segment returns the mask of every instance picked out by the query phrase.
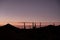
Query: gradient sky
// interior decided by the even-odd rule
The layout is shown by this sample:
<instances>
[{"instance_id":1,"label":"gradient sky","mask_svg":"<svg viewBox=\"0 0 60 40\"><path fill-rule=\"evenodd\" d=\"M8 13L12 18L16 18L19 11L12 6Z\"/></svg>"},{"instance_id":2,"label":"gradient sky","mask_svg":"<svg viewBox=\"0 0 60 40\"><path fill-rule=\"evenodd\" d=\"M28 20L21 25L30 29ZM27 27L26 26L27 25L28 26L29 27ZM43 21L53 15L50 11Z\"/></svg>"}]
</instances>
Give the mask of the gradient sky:
<instances>
[{"instance_id":1,"label":"gradient sky","mask_svg":"<svg viewBox=\"0 0 60 40\"><path fill-rule=\"evenodd\" d=\"M34 22L32 21L41 22L47 22L45 21L52 22L56 22L56 21L60 22L60 1L58 0L0 0L0 22Z\"/></svg>"}]
</instances>

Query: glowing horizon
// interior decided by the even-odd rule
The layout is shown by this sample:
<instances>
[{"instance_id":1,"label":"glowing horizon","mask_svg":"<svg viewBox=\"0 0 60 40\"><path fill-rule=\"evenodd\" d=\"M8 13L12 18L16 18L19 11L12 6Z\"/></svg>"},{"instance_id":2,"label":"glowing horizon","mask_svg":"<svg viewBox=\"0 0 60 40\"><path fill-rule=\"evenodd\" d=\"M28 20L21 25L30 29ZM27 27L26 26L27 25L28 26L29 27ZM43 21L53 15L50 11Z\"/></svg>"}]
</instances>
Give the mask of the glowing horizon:
<instances>
[{"instance_id":1,"label":"glowing horizon","mask_svg":"<svg viewBox=\"0 0 60 40\"><path fill-rule=\"evenodd\" d=\"M0 0L0 23L1 21L0 25L9 23L14 22L60 22L60 10L59 12L60 8L60 1L58 0L14 0L16 1L12 0Z\"/></svg>"},{"instance_id":2,"label":"glowing horizon","mask_svg":"<svg viewBox=\"0 0 60 40\"><path fill-rule=\"evenodd\" d=\"M32 23L36 23L36 25L40 25L40 23L43 25L55 25L53 24L58 25L60 25L60 22L25 22L26 25L32 25ZM9 24L14 25L24 25L24 22L8 22L10 23ZM0 22L0 25L4 25L8 24L8 23L4 22Z\"/></svg>"}]
</instances>

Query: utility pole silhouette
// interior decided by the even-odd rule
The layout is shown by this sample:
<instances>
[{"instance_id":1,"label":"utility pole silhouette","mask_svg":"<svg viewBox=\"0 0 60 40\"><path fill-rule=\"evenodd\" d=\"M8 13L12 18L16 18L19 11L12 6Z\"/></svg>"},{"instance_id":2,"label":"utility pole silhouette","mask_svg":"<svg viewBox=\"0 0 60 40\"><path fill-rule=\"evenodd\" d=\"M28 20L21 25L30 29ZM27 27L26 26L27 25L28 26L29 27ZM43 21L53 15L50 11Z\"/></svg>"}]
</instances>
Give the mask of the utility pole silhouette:
<instances>
[{"instance_id":1,"label":"utility pole silhouette","mask_svg":"<svg viewBox=\"0 0 60 40\"><path fill-rule=\"evenodd\" d=\"M54 27L55 26L55 22L53 22Z\"/></svg>"},{"instance_id":2,"label":"utility pole silhouette","mask_svg":"<svg viewBox=\"0 0 60 40\"><path fill-rule=\"evenodd\" d=\"M34 27L34 22L32 22L32 27Z\"/></svg>"},{"instance_id":3,"label":"utility pole silhouette","mask_svg":"<svg viewBox=\"0 0 60 40\"><path fill-rule=\"evenodd\" d=\"M36 25L33 21L32 24L33 29L37 28L36 27Z\"/></svg>"},{"instance_id":4,"label":"utility pole silhouette","mask_svg":"<svg viewBox=\"0 0 60 40\"><path fill-rule=\"evenodd\" d=\"M24 29L26 29L25 22L24 23Z\"/></svg>"},{"instance_id":5,"label":"utility pole silhouette","mask_svg":"<svg viewBox=\"0 0 60 40\"><path fill-rule=\"evenodd\" d=\"M37 26L35 21L35 23L35 29Z\"/></svg>"},{"instance_id":6,"label":"utility pole silhouette","mask_svg":"<svg viewBox=\"0 0 60 40\"><path fill-rule=\"evenodd\" d=\"M41 21L40 23L40 28L41 26Z\"/></svg>"}]
</instances>

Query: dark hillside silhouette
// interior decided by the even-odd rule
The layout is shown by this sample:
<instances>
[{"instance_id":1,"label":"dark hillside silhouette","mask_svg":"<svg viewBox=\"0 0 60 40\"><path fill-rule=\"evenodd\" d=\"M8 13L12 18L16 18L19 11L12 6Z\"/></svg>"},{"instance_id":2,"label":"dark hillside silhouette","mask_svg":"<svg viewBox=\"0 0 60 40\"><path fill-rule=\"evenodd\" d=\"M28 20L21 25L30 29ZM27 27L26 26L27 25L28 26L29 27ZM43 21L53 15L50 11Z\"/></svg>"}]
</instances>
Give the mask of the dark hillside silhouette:
<instances>
[{"instance_id":1,"label":"dark hillside silhouette","mask_svg":"<svg viewBox=\"0 0 60 40\"><path fill-rule=\"evenodd\" d=\"M0 28L0 32L1 30L8 31L16 31L16 32L20 30L21 29L17 28L14 26L10 24L7 24L1 27Z\"/></svg>"},{"instance_id":2,"label":"dark hillside silhouette","mask_svg":"<svg viewBox=\"0 0 60 40\"><path fill-rule=\"evenodd\" d=\"M33 26L33 29L21 29L17 28L10 24L6 24L8 25L5 25L1 27L0 28L0 40L58 40L59 39L60 40L60 26L57 26L49 25L45 27L36 28L35 26L37 25Z\"/></svg>"}]
</instances>

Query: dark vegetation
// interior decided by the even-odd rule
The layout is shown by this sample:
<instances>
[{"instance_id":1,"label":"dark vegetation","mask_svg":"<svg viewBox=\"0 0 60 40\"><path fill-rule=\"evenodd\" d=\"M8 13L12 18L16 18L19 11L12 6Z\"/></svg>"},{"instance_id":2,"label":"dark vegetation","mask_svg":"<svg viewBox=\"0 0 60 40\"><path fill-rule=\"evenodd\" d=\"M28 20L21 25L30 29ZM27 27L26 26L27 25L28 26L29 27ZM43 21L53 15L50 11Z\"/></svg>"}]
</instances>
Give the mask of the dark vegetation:
<instances>
[{"instance_id":1,"label":"dark vegetation","mask_svg":"<svg viewBox=\"0 0 60 40\"><path fill-rule=\"evenodd\" d=\"M0 28L0 40L60 40L60 26L57 26L49 25L45 27L37 28L33 27L33 29L20 29L13 26L13 25L8 24L6 25L5 25L1 27Z\"/></svg>"}]
</instances>

